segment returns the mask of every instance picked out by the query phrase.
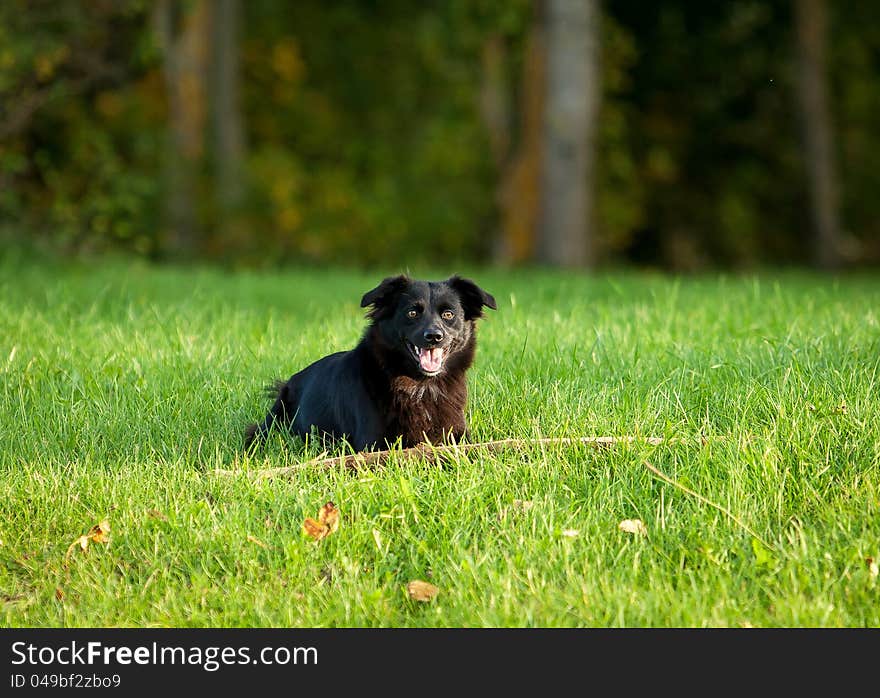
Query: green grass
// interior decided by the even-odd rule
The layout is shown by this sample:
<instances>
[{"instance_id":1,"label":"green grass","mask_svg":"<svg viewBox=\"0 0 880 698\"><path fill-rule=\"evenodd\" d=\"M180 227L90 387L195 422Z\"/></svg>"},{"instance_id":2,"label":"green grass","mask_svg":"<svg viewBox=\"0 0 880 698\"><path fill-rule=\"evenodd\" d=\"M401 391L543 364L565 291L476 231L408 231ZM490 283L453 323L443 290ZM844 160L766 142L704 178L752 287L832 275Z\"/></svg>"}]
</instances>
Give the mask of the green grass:
<instances>
[{"instance_id":1,"label":"green grass","mask_svg":"<svg viewBox=\"0 0 880 698\"><path fill-rule=\"evenodd\" d=\"M797 273L681 278L631 273L586 275L468 270L499 302L482 325L476 365L469 374L471 438L601 435L711 436L707 445L624 446L602 451L581 447L534 447L518 453L472 454L442 467L399 461L369 472L307 471L288 478L255 481L245 471L297 463L315 452L277 434L259 455L248 458L240 450L241 429L268 407L261 388L327 353L355 345L364 323L359 297L383 276L356 272L229 273L212 269L169 269L116 261L99 264L34 263L9 257L0 267L0 624L17 626L880 626L880 584L865 559L880 559L880 278L864 275L836 279ZM329 499L343 512L340 530L318 544L303 536L300 525ZM111 542L65 556L69 544L104 517L112 524ZM649 473L644 460L732 514L773 547L766 548L726 514ZM406 598L405 583L425 579L441 588L434 602L420 605ZM626 518L642 519L649 535L638 538L617 529ZM241 475L218 477L216 468L240 470ZM513 500L532 501L530 510L518 511ZM432 279L459 270L427 271Z\"/></svg>"}]
</instances>

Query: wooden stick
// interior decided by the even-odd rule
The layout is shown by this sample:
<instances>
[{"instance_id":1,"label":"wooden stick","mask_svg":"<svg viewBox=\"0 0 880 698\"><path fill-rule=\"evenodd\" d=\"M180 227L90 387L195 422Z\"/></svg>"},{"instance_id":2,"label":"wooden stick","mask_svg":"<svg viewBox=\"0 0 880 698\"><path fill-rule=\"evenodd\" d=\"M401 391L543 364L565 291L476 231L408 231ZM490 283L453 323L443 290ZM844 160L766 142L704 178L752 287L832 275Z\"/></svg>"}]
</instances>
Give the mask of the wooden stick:
<instances>
[{"instance_id":1,"label":"wooden stick","mask_svg":"<svg viewBox=\"0 0 880 698\"><path fill-rule=\"evenodd\" d=\"M243 473L259 478L290 475L304 469L340 467L354 470L366 467L381 466L394 458L410 460L420 458L433 463L438 463L451 457L478 451L496 452L518 448L548 445L585 445L597 448L609 448L620 444L643 443L656 446L666 443L689 443L687 439L665 439L660 437L612 436L595 436L591 437L569 437L522 439L507 439L473 443L435 445L426 443L411 448L370 451L347 455L331 457L320 457L290 466L247 471L218 469L213 472L220 475L235 475ZM702 436L699 443L704 444L708 441Z\"/></svg>"},{"instance_id":2,"label":"wooden stick","mask_svg":"<svg viewBox=\"0 0 880 698\"><path fill-rule=\"evenodd\" d=\"M574 437L494 440L486 442L440 445L427 443L404 449L372 451L334 457L323 456L291 466L250 471L215 469L215 475L237 475L243 472L250 476L262 478L289 475L304 469L342 467L355 470L360 468L385 464L393 457L408 459L423 458L436 464L449 457L480 450L495 452L509 449L539 445L588 445L597 448L609 448L619 444L642 443L653 445L690 443L689 439L665 439L660 437L610 436ZM676 481L644 459L641 464L660 479L723 513L771 551L776 547L764 539L728 510ZM699 444L704 445L710 440L700 436ZM724 438L719 436L711 440Z\"/></svg>"}]
</instances>

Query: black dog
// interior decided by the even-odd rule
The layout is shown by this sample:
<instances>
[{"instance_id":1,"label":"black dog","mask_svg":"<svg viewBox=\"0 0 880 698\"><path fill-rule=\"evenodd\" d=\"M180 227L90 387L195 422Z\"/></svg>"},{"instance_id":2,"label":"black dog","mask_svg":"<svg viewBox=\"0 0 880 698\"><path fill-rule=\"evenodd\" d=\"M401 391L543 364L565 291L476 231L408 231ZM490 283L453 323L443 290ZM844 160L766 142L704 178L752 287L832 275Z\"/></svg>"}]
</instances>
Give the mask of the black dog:
<instances>
[{"instance_id":1,"label":"black dog","mask_svg":"<svg viewBox=\"0 0 880 698\"><path fill-rule=\"evenodd\" d=\"M467 392L465 373L473 362L476 346L476 319L482 317L483 306L496 309L495 299L472 281L456 276L440 282L415 281L403 275L389 278L363 296L360 307L373 306L368 314L371 322L355 349L326 356L292 376L286 383L277 383L277 399L262 424L251 425L245 432L246 448L269 431L273 424L285 425L303 439L314 429L321 437L345 438L356 451L386 447L399 439L405 448L427 440L433 443L462 439L466 434L465 411Z\"/></svg>"}]
</instances>

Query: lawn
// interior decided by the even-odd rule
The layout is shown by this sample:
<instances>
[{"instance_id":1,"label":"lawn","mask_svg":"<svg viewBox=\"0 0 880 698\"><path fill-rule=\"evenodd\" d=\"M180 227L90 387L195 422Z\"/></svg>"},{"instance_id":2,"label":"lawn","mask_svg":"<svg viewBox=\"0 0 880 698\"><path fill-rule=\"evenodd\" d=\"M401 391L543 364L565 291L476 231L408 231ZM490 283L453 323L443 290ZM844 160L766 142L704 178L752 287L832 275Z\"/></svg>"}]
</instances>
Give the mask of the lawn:
<instances>
[{"instance_id":1,"label":"lawn","mask_svg":"<svg viewBox=\"0 0 880 698\"><path fill-rule=\"evenodd\" d=\"M880 277L864 274L834 278L795 272L677 277L635 272L584 274L470 269L412 270L433 279L463 270L497 297L498 309L480 323L477 362L469 374L471 440L603 435L674 438L658 446L639 440L605 449L581 445L534 445L499 453L471 452L442 465L399 459L362 471L310 468L285 477L255 478L258 469L294 465L318 454L295 439L276 434L261 452L249 457L241 453L241 429L269 406L261 388L329 352L353 347L365 323L359 297L392 269L367 272L305 270L267 273L157 267L138 262L63 263L8 256L0 265L0 623L7 626L775 626L880 626L880 388ZM330 499L340 507L340 529L317 543L301 527ZM417 578L440 588L433 602L409 600L405 584ZM111 525L108 541L69 547L104 519ZM619 530L624 519L641 519L647 535Z\"/></svg>"}]
</instances>

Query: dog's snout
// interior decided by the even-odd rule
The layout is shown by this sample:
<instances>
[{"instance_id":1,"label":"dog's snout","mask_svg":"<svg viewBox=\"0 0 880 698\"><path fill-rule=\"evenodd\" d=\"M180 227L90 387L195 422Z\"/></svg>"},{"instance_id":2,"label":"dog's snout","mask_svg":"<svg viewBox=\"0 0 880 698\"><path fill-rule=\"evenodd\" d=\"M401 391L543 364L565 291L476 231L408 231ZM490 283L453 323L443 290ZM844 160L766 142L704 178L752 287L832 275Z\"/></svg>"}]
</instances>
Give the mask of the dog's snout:
<instances>
[{"instance_id":1,"label":"dog's snout","mask_svg":"<svg viewBox=\"0 0 880 698\"><path fill-rule=\"evenodd\" d=\"M439 343L444 337L443 333L441 329L437 327L430 327L424 331L423 335L425 340L430 343L435 344Z\"/></svg>"}]
</instances>

